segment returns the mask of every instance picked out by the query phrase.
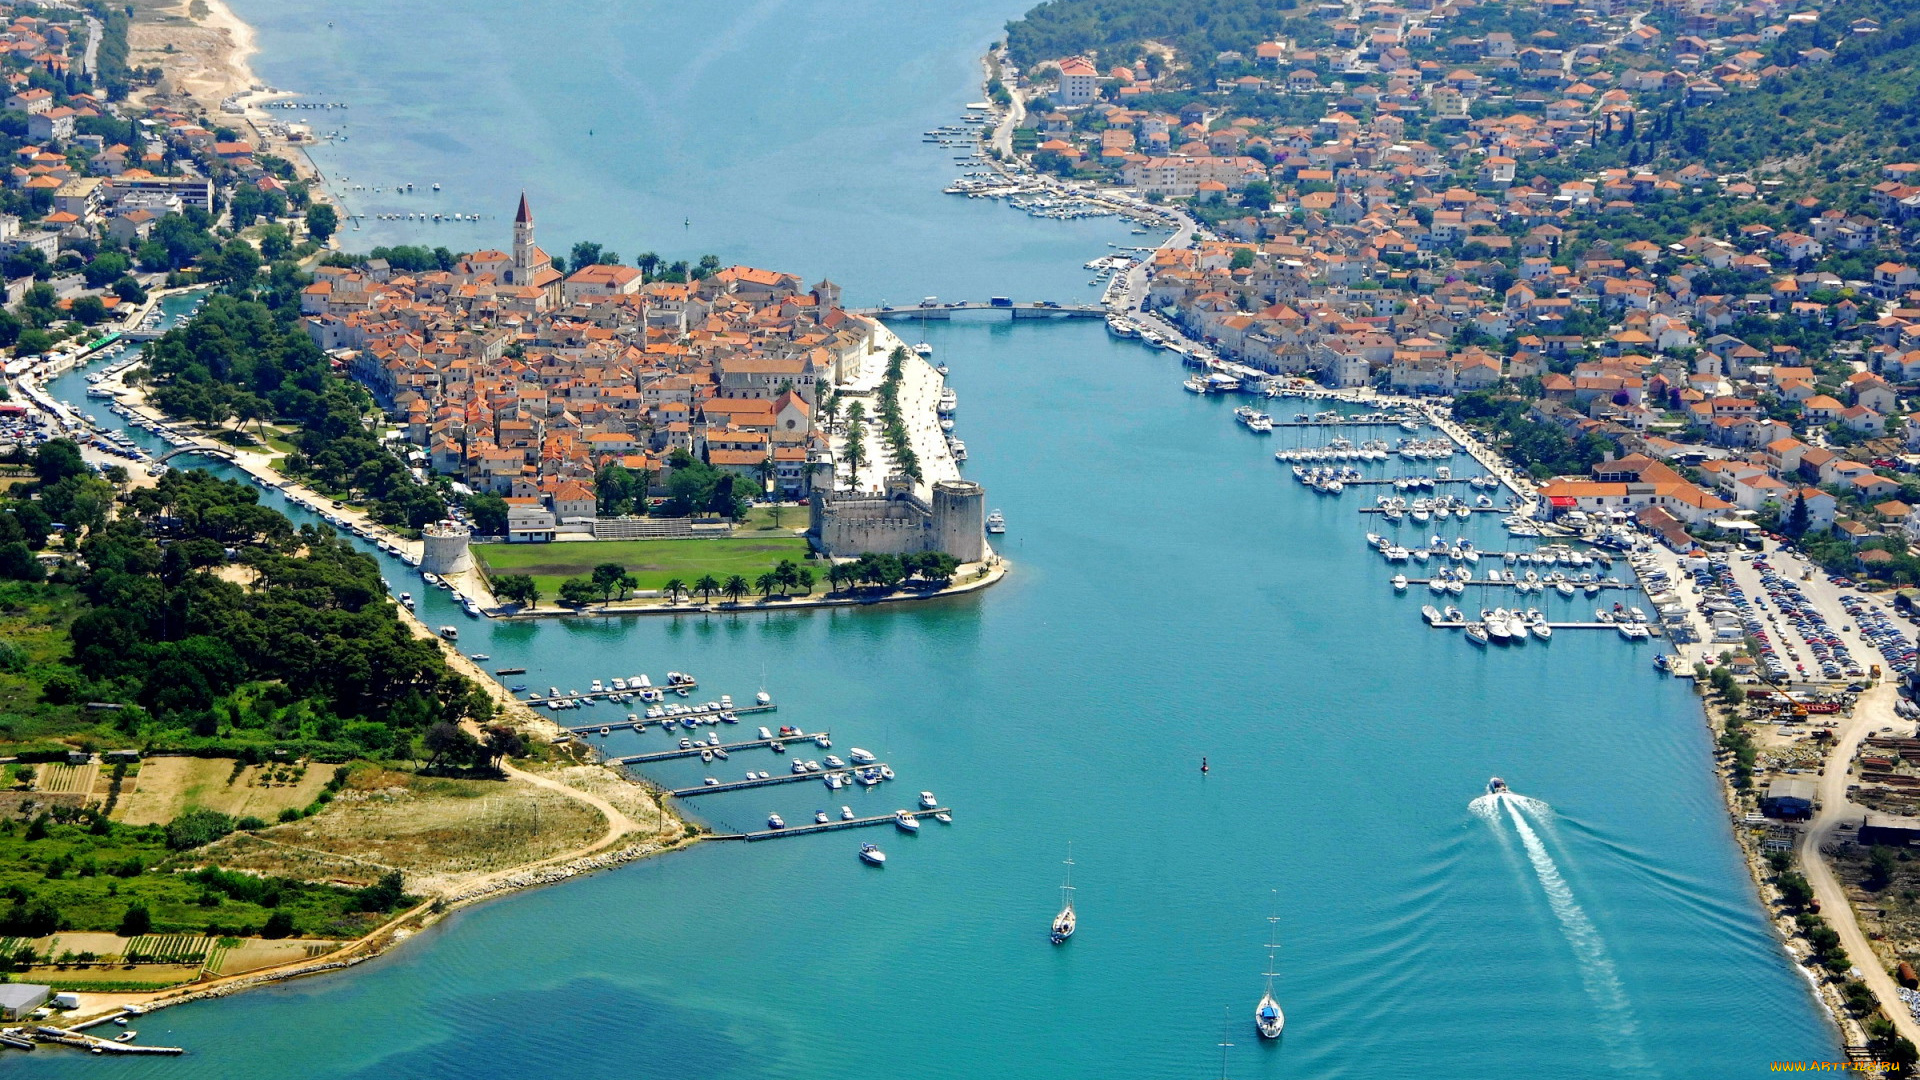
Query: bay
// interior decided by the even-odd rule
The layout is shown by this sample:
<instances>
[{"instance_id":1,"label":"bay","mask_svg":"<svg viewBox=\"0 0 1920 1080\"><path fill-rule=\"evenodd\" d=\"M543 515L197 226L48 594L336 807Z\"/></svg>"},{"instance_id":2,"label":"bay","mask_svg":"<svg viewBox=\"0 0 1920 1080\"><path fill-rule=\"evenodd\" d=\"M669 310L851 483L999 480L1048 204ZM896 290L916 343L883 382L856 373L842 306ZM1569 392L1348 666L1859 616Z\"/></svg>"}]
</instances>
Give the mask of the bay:
<instances>
[{"instance_id":1,"label":"bay","mask_svg":"<svg viewBox=\"0 0 1920 1080\"><path fill-rule=\"evenodd\" d=\"M956 809L952 826L711 845L463 911L399 950L354 970L147 1017L141 1041L188 1046L187 1057L113 1066L165 1077L644 1076L1172 1077L1217 1075L1224 1037L1232 1076L1747 1075L1776 1059L1829 1058L1837 1037L1767 928L1731 840L1696 702L1613 634L1562 632L1550 644L1482 651L1419 623L1420 596L1395 597L1362 541L1357 499L1313 496L1270 458L1295 436L1255 437L1232 422L1228 403L1181 393L1175 363L1086 323L1012 325L980 321L926 329L959 394L971 475L1007 513L1013 576L984 595L885 610L504 624L467 620L431 589L420 614L540 687L672 669L694 671L714 694L773 693L781 722L822 728L889 761L901 779L874 791L828 793L805 784L691 801L691 810L724 831L838 806L885 813L927 787ZM1036 222L989 204L938 195L949 162L917 136L976 96L974 54L1018 5L925 7L790 2L740 7L330 4L319 10L251 1L237 9L260 28L266 79L353 105L353 138L322 156L329 171L447 184L471 210L532 190L543 239L594 236L623 250L720 256L840 280L861 297L1086 295L1079 263L1131 238L1114 224ZM1285 1039L1260 1045L1249 1028L1276 903ZM1521 832L1468 811L1491 773L1550 805ZM1075 857L1081 931L1059 949L1045 940L1068 841ZM501 244L504 221L468 237L423 226L348 240ZM10 1062L20 1076L78 1074L99 1062L46 1052ZM1498 548L1497 524L1482 515L1447 530ZM671 745L648 732L603 740L616 753ZM854 859L862 837L890 852L880 872ZM649 774L671 784L699 783L697 762ZM423 590L398 562L382 561L396 589ZM591 115L591 141L565 127ZM79 401L79 374L54 389Z\"/></svg>"}]
</instances>

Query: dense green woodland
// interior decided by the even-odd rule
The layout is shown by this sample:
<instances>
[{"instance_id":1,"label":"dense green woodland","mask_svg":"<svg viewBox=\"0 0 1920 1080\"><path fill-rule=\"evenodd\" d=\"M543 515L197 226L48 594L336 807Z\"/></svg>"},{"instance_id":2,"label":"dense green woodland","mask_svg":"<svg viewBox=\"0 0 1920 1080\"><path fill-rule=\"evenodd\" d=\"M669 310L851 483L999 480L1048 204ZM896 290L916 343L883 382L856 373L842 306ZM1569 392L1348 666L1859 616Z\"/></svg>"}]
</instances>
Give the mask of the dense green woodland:
<instances>
[{"instance_id":1,"label":"dense green woodland","mask_svg":"<svg viewBox=\"0 0 1920 1080\"><path fill-rule=\"evenodd\" d=\"M59 749L47 740L90 731L95 741L263 756L270 750L341 760L354 756L423 757L415 748L436 722L491 718L492 706L484 692L448 668L435 643L411 633L388 600L376 563L324 528L294 527L283 515L258 505L256 488L200 472L169 472L152 488L129 492L117 518L102 520L111 485L87 475L70 443L54 442L36 454L37 480L12 488L0 506L0 567L12 581L0 582L0 618L31 613L62 628L71 650L55 655L14 646L0 657L0 685L13 682L0 704L0 743ZM45 581L38 561L18 555L49 543L36 508L49 493L76 488L67 498L98 504L75 561L60 562ZM88 702L119 703L107 730L78 706ZM38 701L20 702L21 686L38 686Z\"/></svg>"},{"instance_id":2,"label":"dense green woodland","mask_svg":"<svg viewBox=\"0 0 1920 1080\"><path fill-rule=\"evenodd\" d=\"M434 487L415 482L403 461L387 450L362 422L373 406L366 392L330 369L330 362L297 323L297 304L285 300L290 291L269 290L266 300L221 295L213 297L192 321L169 332L147 349L149 377L155 382L153 401L164 411L212 425L234 424L230 437L246 441L245 425L277 420L298 426L292 441L298 450L282 463L283 472L322 491L366 501L372 517L385 524L416 528L444 516L445 502Z\"/></svg>"}]
</instances>

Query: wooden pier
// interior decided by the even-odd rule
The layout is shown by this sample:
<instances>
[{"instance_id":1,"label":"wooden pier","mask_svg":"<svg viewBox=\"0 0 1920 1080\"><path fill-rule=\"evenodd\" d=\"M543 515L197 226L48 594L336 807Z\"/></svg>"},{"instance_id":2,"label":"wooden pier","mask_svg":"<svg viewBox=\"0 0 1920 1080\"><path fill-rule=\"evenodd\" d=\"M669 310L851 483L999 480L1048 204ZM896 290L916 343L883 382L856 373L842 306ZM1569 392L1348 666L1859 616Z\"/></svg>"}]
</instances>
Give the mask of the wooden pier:
<instances>
[{"instance_id":1,"label":"wooden pier","mask_svg":"<svg viewBox=\"0 0 1920 1080\"><path fill-rule=\"evenodd\" d=\"M1557 622L1549 621L1546 625L1555 630L1617 630L1621 624L1616 622ZM1469 624L1464 621L1440 621L1427 624L1435 629L1463 629ZM1661 637L1663 632L1660 624L1652 622L1636 624L1648 629L1650 637Z\"/></svg>"},{"instance_id":2,"label":"wooden pier","mask_svg":"<svg viewBox=\"0 0 1920 1080\"><path fill-rule=\"evenodd\" d=\"M1398 478L1362 478L1342 481L1343 487L1368 486L1392 486ZM1468 484L1472 481L1467 478L1443 479L1423 478L1425 482L1420 490L1425 490L1426 486ZM1490 513L1502 509L1494 506L1484 507L1476 506L1472 508L1475 513ZM1408 492L1415 490L1409 487Z\"/></svg>"},{"instance_id":3,"label":"wooden pier","mask_svg":"<svg viewBox=\"0 0 1920 1080\"><path fill-rule=\"evenodd\" d=\"M826 777L836 775L846 776L869 769L879 769L884 763L877 762L870 765L850 766L837 769L826 769L796 773L775 774L765 778L677 789L669 789L667 793L677 798L687 798L709 794L737 791L805 781L823 781Z\"/></svg>"},{"instance_id":4,"label":"wooden pier","mask_svg":"<svg viewBox=\"0 0 1920 1080\"><path fill-rule=\"evenodd\" d=\"M1335 421L1273 421L1273 428L1329 428L1352 427L1404 427L1401 421L1382 421L1378 420L1356 421L1342 419ZM1428 420L1415 421L1421 429L1425 429L1435 427Z\"/></svg>"},{"instance_id":5,"label":"wooden pier","mask_svg":"<svg viewBox=\"0 0 1920 1080\"><path fill-rule=\"evenodd\" d=\"M819 738L826 737L831 733L823 732L782 736L718 745L698 745L685 749L676 748L666 751L608 758L609 762L624 765L633 765L696 756L703 752L718 749L731 753L735 751L769 747L775 743L804 742L810 743ZM820 772L807 775L825 775Z\"/></svg>"},{"instance_id":6,"label":"wooden pier","mask_svg":"<svg viewBox=\"0 0 1920 1080\"><path fill-rule=\"evenodd\" d=\"M1513 582L1476 579L1460 582L1465 587L1488 586L1514 588L1527 583L1518 581ZM1601 590L1610 589L1620 589L1631 590L1638 587L1627 583L1609 584L1602 582L1594 582ZM1437 579L1407 578L1407 586L1426 585ZM1558 591L1550 583L1543 589L1539 590L1542 594L1551 593L1558 595ZM1587 583L1573 583L1576 593L1583 593ZM1565 598L1571 600L1573 596Z\"/></svg>"},{"instance_id":7,"label":"wooden pier","mask_svg":"<svg viewBox=\"0 0 1920 1080\"><path fill-rule=\"evenodd\" d=\"M741 840L752 842L805 834L870 827L891 824L896 817L892 812L884 815L791 826L783 829L770 829L739 834L715 835L710 839L723 840ZM950 808L942 806L931 809L917 809L910 811L923 824L935 815L943 813L951 814Z\"/></svg>"},{"instance_id":8,"label":"wooden pier","mask_svg":"<svg viewBox=\"0 0 1920 1080\"><path fill-rule=\"evenodd\" d=\"M632 729L638 731L651 724L663 725L670 720L678 726L680 720L692 718L702 720L719 718L719 713L709 711L701 714L683 713L670 717L665 716L649 718L640 713L635 720L620 720L566 727L568 731L577 735L597 733L603 728L608 731ZM777 704L770 703L766 705L752 705L724 710L738 716L777 711Z\"/></svg>"},{"instance_id":9,"label":"wooden pier","mask_svg":"<svg viewBox=\"0 0 1920 1080\"><path fill-rule=\"evenodd\" d=\"M548 696L534 695L524 700L522 704L533 704L550 700L560 701L569 700L585 701L608 698L615 694L623 694L638 695L643 690L656 691L677 696L690 696L691 692L698 689L700 684L696 681L685 683L616 690L603 686L603 690L576 693L568 692L557 695ZM688 690L688 695L679 695L681 689ZM648 704L663 704L666 702L656 702Z\"/></svg>"},{"instance_id":10,"label":"wooden pier","mask_svg":"<svg viewBox=\"0 0 1920 1080\"><path fill-rule=\"evenodd\" d=\"M119 1054L177 1055L184 1054L184 1049L177 1047L147 1046L102 1039L76 1031L47 1025L39 1025L32 1029L33 1036L37 1041L61 1044L85 1050Z\"/></svg>"}]
</instances>

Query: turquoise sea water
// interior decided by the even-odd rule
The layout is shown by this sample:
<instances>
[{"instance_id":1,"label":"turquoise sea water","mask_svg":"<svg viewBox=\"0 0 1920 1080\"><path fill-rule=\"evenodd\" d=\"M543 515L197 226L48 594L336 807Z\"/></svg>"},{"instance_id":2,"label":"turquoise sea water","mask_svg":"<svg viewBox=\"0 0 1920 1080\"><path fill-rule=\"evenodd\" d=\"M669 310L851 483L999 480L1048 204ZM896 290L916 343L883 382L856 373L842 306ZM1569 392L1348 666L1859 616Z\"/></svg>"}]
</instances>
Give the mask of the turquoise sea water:
<instances>
[{"instance_id":1,"label":"turquoise sea water","mask_svg":"<svg viewBox=\"0 0 1920 1080\"><path fill-rule=\"evenodd\" d=\"M164 1077L1016 1077L1154 1078L1217 1076L1223 1036L1233 1077L1746 1076L1776 1059L1830 1057L1836 1036L1768 931L1737 858L1709 768L1709 743L1685 684L1657 679L1648 652L1608 634L1561 632L1551 644L1482 651L1419 623L1425 592L1396 598L1363 541L1358 499L1313 496L1270 458L1291 436L1256 437L1231 422L1229 403L1182 393L1174 363L1090 324L960 324L927 330L959 393L969 469L1008 516L1013 577L984 595L892 610L502 624L468 620L431 589L420 613L539 687L678 668L739 699L764 686L782 703L776 722L832 728L837 753L862 745L893 765L901 779L871 792L798 785L693 800L692 810L723 830L840 806L885 813L929 788L955 809L955 824L703 847L460 912L416 942L353 971L161 1013L141 1022L142 1040L190 1047L179 1060L110 1063L46 1052L8 1062L23 1077L112 1070ZM917 137L973 96L971 54L1013 10L780 3L734 8L423 7L390 16L364 4L242 6L262 29L261 73L277 83L354 101L354 135L327 167L370 176L403 153L426 155L414 182L459 175L493 199L535 189L544 237L576 222L623 250L671 250L681 203L713 231L685 248L841 279L865 298L998 293L1073 297L1116 226L1044 223L935 192L946 158ZM1285 1039L1259 1045L1250 1028L1277 889ZM1073 842L1081 928L1065 948L1045 941L1067 843ZM1493 773L1552 809L1484 819L1468 808ZM601 102L591 145L560 128L583 94ZM1497 522L1480 515L1442 530L1496 547ZM597 140L623 123L633 182ZM656 731L604 740L625 752L672 745ZM719 776L785 764L768 754L736 754ZM862 838L887 848L885 871L856 862ZM652 773L667 783L699 783L697 762ZM386 134L368 131L382 97L395 101ZM424 591L391 561L396 588Z\"/></svg>"}]
</instances>

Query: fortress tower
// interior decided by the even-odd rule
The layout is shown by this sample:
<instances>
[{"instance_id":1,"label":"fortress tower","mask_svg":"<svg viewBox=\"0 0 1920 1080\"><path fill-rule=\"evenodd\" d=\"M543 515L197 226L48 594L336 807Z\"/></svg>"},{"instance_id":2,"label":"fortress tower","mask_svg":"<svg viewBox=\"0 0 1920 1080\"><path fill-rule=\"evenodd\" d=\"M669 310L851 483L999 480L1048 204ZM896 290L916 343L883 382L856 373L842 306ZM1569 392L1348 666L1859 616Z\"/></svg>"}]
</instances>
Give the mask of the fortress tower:
<instances>
[{"instance_id":1,"label":"fortress tower","mask_svg":"<svg viewBox=\"0 0 1920 1080\"><path fill-rule=\"evenodd\" d=\"M982 561L987 549L984 530L985 514L985 494L982 485L967 479L940 480L933 485L932 498L933 525L936 537L932 546L934 550L944 551L963 563Z\"/></svg>"},{"instance_id":2,"label":"fortress tower","mask_svg":"<svg viewBox=\"0 0 1920 1080\"><path fill-rule=\"evenodd\" d=\"M444 577L460 574L470 570L473 565L469 549L470 532L464 527L447 521L428 525L423 531L423 549L421 569Z\"/></svg>"}]
</instances>

